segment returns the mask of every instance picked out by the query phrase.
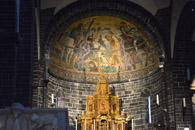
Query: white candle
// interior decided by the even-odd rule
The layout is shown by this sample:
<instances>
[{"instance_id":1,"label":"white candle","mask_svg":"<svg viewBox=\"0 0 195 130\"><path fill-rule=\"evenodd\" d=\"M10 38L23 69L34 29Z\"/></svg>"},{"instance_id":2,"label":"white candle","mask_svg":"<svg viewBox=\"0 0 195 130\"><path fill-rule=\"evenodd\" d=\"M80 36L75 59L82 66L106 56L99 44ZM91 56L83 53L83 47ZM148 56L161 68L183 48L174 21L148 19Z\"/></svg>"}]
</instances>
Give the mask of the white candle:
<instances>
[{"instance_id":1,"label":"white candle","mask_svg":"<svg viewBox=\"0 0 195 130\"><path fill-rule=\"evenodd\" d=\"M184 130L191 130L189 128L185 127Z\"/></svg>"},{"instance_id":2,"label":"white candle","mask_svg":"<svg viewBox=\"0 0 195 130\"><path fill-rule=\"evenodd\" d=\"M132 130L134 129L133 122L133 118L132 121Z\"/></svg>"},{"instance_id":3,"label":"white candle","mask_svg":"<svg viewBox=\"0 0 195 130\"><path fill-rule=\"evenodd\" d=\"M149 124L151 124L151 106L150 102L151 104L150 100L150 96L148 96L148 112L149 116L148 114L149 118Z\"/></svg>"},{"instance_id":4,"label":"white candle","mask_svg":"<svg viewBox=\"0 0 195 130\"><path fill-rule=\"evenodd\" d=\"M190 78L190 70L191 69L187 68L187 79L189 82Z\"/></svg>"},{"instance_id":5,"label":"white candle","mask_svg":"<svg viewBox=\"0 0 195 130\"><path fill-rule=\"evenodd\" d=\"M85 130L86 130L86 118L85 120Z\"/></svg>"},{"instance_id":6,"label":"white candle","mask_svg":"<svg viewBox=\"0 0 195 130\"><path fill-rule=\"evenodd\" d=\"M122 121L122 130L123 130L123 119Z\"/></svg>"},{"instance_id":7,"label":"white candle","mask_svg":"<svg viewBox=\"0 0 195 130\"><path fill-rule=\"evenodd\" d=\"M95 130L95 118L94 120L94 130Z\"/></svg>"},{"instance_id":8,"label":"white candle","mask_svg":"<svg viewBox=\"0 0 195 130\"><path fill-rule=\"evenodd\" d=\"M186 100L187 99L183 98L183 106L185 109L186 105Z\"/></svg>"},{"instance_id":9,"label":"white candle","mask_svg":"<svg viewBox=\"0 0 195 130\"><path fill-rule=\"evenodd\" d=\"M48 80L48 67L46 65L45 72L45 80Z\"/></svg>"},{"instance_id":10,"label":"white candle","mask_svg":"<svg viewBox=\"0 0 195 130\"><path fill-rule=\"evenodd\" d=\"M76 120L76 130L77 130L77 124L78 126L77 118Z\"/></svg>"},{"instance_id":11,"label":"white candle","mask_svg":"<svg viewBox=\"0 0 195 130\"><path fill-rule=\"evenodd\" d=\"M54 104L54 94L52 94L52 104Z\"/></svg>"},{"instance_id":12,"label":"white candle","mask_svg":"<svg viewBox=\"0 0 195 130\"><path fill-rule=\"evenodd\" d=\"M157 93L156 98L156 102L158 106L159 104L159 95Z\"/></svg>"}]
</instances>

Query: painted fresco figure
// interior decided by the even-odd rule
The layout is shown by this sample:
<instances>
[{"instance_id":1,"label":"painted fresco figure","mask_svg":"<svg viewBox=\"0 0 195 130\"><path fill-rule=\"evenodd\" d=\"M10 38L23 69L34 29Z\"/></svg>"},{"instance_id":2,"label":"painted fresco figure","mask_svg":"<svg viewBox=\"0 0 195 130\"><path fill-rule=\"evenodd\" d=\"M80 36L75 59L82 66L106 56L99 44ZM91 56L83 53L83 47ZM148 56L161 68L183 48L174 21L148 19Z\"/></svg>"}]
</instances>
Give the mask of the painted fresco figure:
<instances>
[{"instance_id":1,"label":"painted fresco figure","mask_svg":"<svg viewBox=\"0 0 195 130\"><path fill-rule=\"evenodd\" d=\"M85 58L87 55L88 53L89 55L90 49L90 45L85 42L87 41L82 40L80 44L80 47L79 48L75 48L74 53L74 57L71 64L72 64L72 68L75 69L82 70L82 69L84 66L84 62Z\"/></svg>"},{"instance_id":2,"label":"painted fresco figure","mask_svg":"<svg viewBox=\"0 0 195 130\"><path fill-rule=\"evenodd\" d=\"M85 32L84 39L82 42L81 46L80 47L84 53L82 56L82 69L84 67L84 63L85 59L89 57L92 52L91 51L93 48L93 44L92 43L93 39L92 32L90 32L90 29L92 25L93 24L95 19L92 19L92 20L89 24L87 31Z\"/></svg>"},{"instance_id":3,"label":"painted fresco figure","mask_svg":"<svg viewBox=\"0 0 195 130\"><path fill-rule=\"evenodd\" d=\"M66 67L69 67L70 63L71 65L71 60L73 56L74 52L74 46L75 48L74 43L74 39L69 37L66 37L65 40L66 44L65 42L66 48Z\"/></svg>"},{"instance_id":4,"label":"painted fresco figure","mask_svg":"<svg viewBox=\"0 0 195 130\"><path fill-rule=\"evenodd\" d=\"M154 62L154 58L155 54L153 54L153 51L152 47L153 49L152 44L151 46L147 40L144 45L143 49L146 55L146 59L145 66L147 66L149 62L149 61L153 63Z\"/></svg>"},{"instance_id":5,"label":"painted fresco figure","mask_svg":"<svg viewBox=\"0 0 195 130\"><path fill-rule=\"evenodd\" d=\"M70 35L68 36L74 39L74 46L77 46L79 42L83 39L83 35L84 27L82 23L81 23L79 24L78 25L78 26L72 29Z\"/></svg>"},{"instance_id":6,"label":"painted fresco figure","mask_svg":"<svg viewBox=\"0 0 195 130\"><path fill-rule=\"evenodd\" d=\"M121 25L120 28L121 31L123 36L125 36L131 32L132 31L132 27L127 25L125 22L121 22L120 25Z\"/></svg>"},{"instance_id":7,"label":"painted fresco figure","mask_svg":"<svg viewBox=\"0 0 195 130\"><path fill-rule=\"evenodd\" d=\"M137 44L137 40L134 40L133 44L136 51L136 56L135 57L137 61L141 64L141 67L143 67L142 57L138 50Z\"/></svg>"},{"instance_id":8,"label":"painted fresco figure","mask_svg":"<svg viewBox=\"0 0 195 130\"><path fill-rule=\"evenodd\" d=\"M127 48L133 46L133 39L131 35L130 34L133 29L130 25L129 27L125 22L121 22L120 25L121 36L125 42L125 47Z\"/></svg>"},{"instance_id":9,"label":"painted fresco figure","mask_svg":"<svg viewBox=\"0 0 195 130\"><path fill-rule=\"evenodd\" d=\"M61 53L61 58L59 59L63 59L64 55L65 47L63 45Z\"/></svg>"},{"instance_id":10,"label":"painted fresco figure","mask_svg":"<svg viewBox=\"0 0 195 130\"><path fill-rule=\"evenodd\" d=\"M136 68L135 60L134 53L131 49L129 52L125 52L124 56L125 58L125 59L126 64L125 62L126 66L127 67L131 67L130 71L131 70L135 70ZM130 70L127 68L126 68L126 70Z\"/></svg>"},{"instance_id":11,"label":"painted fresco figure","mask_svg":"<svg viewBox=\"0 0 195 130\"><path fill-rule=\"evenodd\" d=\"M92 38L90 30L91 27L94 22L95 18L94 20L93 18L91 22L87 22L85 25L85 27L88 23L89 25L87 29L87 30L82 29L82 35L79 36L83 38L80 38L79 44L78 42L77 44L78 50L75 50L74 54L75 53L76 53L73 59L73 61L72 65L73 69L78 68L79 70L83 68L84 67L84 63L85 59L89 54L91 50L92 47L93 49L92 44ZM75 66L76 62L77 62L80 61L81 67L80 69L79 65L80 66L78 63L76 68Z\"/></svg>"},{"instance_id":12,"label":"painted fresco figure","mask_svg":"<svg viewBox=\"0 0 195 130\"><path fill-rule=\"evenodd\" d=\"M102 45L105 49L106 45L104 43L103 39L102 41L101 27L98 27L96 31L96 28L93 33L93 38L94 50L99 50Z\"/></svg>"},{"instance_id":13,"label":"painted fresco figure","mask_svg":"<svg viewBox=\"0 0 195 130\"><path fill-rule=\"evenodd\" d=\"M90 61L88 64L90 71L91 72L98 72L98 69L96 65L93 61Z\"/></svg>"},{"instance_id":14,"label":"painted fresco figure","mask_svg":"<svg viewBox=\"0 0 195 130\"><path fill-rule=\"evenodd\" d=\"M120 28L122 35L121 33L121 37L125 40L125 46L126 48L130 47L134 47L134 48L136 52L136 54L134 58L133 55L129 53L128 55L130 62L130 64L134 67L132 68L136 69L136 61L141 64L141 67L143 67L143 64L142 57L138 49L139 49L137 45L140 43L140 35L137 29L133 28L134 27L128 26L125 22L121 22L121 24Z\"/></svg>"},{"instance_id":15,"label":"painted fresco figure","mask_svg":"<svg viewBox=\"0 0 195 130\"><path fill-rule=\"evenodd\" d=\"M93 37L88 37L88 38L84 43L83 41L83 45L81 47L82 52L83 50L82 61L82 67L84 67L84 61L89 57L90 57L91 54L92 56L92 51L91 50L93 49L92 38Z\"/></svg>"},{"instance_id":16,"label":"painted fresco figure","mask_svg":"<svg viewBox=\"0 0 195 130\"><path fill-rule=\"evenodd\" d=\"M71 67L73 70L78 69L78 70L82 70L81 66L81 62L79 56L80 58L80 50L78 48L74 50L74 56L72 57L74 57L71 63Z\"/></svg>"},{"instance_id":17,"label":"painted fresco figure","mask_svg":"<svg viewBox=\"0 0 195 130\"><path fill-rule=\"evenodd\" d=\"M81 55L84 55L81 53L84 53L88 47L84 46L83 46L86 41L86 39L88 36L88 34L86 30L85 31L85 27L89 24L90 24L88 28L89 31L90 27L94 21L92 19L92 22L88 22L83 25L82 23L78 24L78 26L72 29L70 34L69 36L74 40L69 39L68 43L74 45L71 45L67 51L66 61L69 65L72 64L71 66L73 66L70 68L75 68L75 63L80 59ZM76 53L73 57L73 55L76 51L77 55ZM72 62L71 63L72 56L73 58ZM78 54L79 53L80 53L82 54ZM80 50L77 50L78 49Z\"/></svg>"},{"instance_id":18,"label":"painted fresco figure","mask_svg":"<svg viewBox=\"0 0 195 130\"><path fill-rule=\"evenodd\" d=\"M134 51L129 51L128 56L130 63L133 67L135 71L136 67L135 60Z\"/></svg>"},{"instance_id":19,"label":"painted fresco figure","mask_svg":"<svg viewBox=\"0 0 195 130\"><path fill-rule=\"evenodd\" d=\"M93 41L93 44L94 48L92 49L96 50L99 50L100 49L100 45L99 40L101 36L101 34L102 33L98 32L94 27L92 31L93 31L92 37Z\"/></svg>"},{"instance_id":20,"label":"painted fresco figure","mask_svg":"<svg viewBox=\"0 0 195 130\"><path fill-rule=\"evenodd\" d=\"M110 31L106 36L106 38L110 44L110 48L111 52L109 60L109 66L120 66L120 69L124 71L125 69L124 65L122 61L120 46L120 42L118 38L114 35L114 33Z\"/></svg>"}]
</instances>

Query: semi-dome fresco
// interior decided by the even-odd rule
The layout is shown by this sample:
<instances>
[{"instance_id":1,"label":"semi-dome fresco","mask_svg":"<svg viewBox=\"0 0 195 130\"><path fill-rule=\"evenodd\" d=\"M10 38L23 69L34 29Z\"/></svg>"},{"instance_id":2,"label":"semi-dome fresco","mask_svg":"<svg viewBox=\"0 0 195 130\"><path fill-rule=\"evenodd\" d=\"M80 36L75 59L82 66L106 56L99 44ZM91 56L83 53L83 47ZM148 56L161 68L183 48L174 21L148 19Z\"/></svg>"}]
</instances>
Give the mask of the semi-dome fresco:
<instances>
[{"instance_id":1,"label":"semi-dome fresco","mask_svg":"<svg viewBox=\"0 0 195 130\"><path fill-rule=\"evenodd\" d=\"M135 23L129 22L120 18L111 16L93 16L78 20L67 27L62 29L55 37L51 45L50 50L50 55L49 72L55 75L64 79L76 81L83 81L96 82L101 73L104 73L108 81L124 81L138 77L144 76L150 72L155 70L158 68L159 60L159 55L154 43L151 35L139 25Z\"/></svg>"}]
</instances>

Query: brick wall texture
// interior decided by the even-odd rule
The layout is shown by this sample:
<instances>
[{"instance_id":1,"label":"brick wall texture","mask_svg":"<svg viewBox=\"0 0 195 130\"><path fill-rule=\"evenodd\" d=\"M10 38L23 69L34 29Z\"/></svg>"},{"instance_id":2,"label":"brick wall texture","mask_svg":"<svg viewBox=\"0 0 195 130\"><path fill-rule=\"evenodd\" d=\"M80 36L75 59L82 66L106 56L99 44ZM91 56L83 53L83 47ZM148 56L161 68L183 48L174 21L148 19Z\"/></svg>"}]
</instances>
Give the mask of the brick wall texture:
<instances>
[{"instance_id":1,"label":"brick wall texture","mask_svg":"<svg viewBox=\"0 0 195 130\"><path fill-rule=\"evenodd\" d=\"M129 115L134 119L135 123L135 129L152 129L156 127L157 123L163 121L166 117L163 111L163 110L165 106L163 105L165 101L164 96L162 92L164 91L164 86L161 85L162 80L161 71L157 71L149 76L142 79L135 80L130 82L110 84L110 90L113 96L119 96L120 102L120 110L124 110L124 113L126 117ZM75 115L81 115L81 110L85 110L86 100L86 96L88 96L93 95L96 89L96 84L78 83L70 82L58 79L54 77L50 76L49 77L49 82L46 90L45 91L46 96L45 97L46 107L52 108L51 107L51 97L53 93L55 96L60 92L63 92L64 98L63 96L64 106L66 108L68 108L69 114L69 121L71 125L75 125ZM151 96L152 124L148 125L148 96ZM160 105L159 107L156 103L156 94L158 94L160 98Z\"/></svg>"},{"instance_id":2,"label":"brick wall texture","mask_svg":"<svg viewBox=\"0 0 195 130\"><path fill-rule=\"evenodd\" d=\"M1 70L0 87L0 96L1 94L0 103L0 107L5 107L9 106L14 102L19 102L26 106L31 106L31 101L32 67L32 51L33 53L32 45L33 47L32 40L33 28L34 24L33 19L33 2L30 0L20 0L20 3L19 32L16 32L16 1L14 0L1 0L0 11L1 16L0 19L0 29L1 37L0 35L1 43L1 47L0 51L1 59L0 72Z\"/></svg>"}]
</instances>

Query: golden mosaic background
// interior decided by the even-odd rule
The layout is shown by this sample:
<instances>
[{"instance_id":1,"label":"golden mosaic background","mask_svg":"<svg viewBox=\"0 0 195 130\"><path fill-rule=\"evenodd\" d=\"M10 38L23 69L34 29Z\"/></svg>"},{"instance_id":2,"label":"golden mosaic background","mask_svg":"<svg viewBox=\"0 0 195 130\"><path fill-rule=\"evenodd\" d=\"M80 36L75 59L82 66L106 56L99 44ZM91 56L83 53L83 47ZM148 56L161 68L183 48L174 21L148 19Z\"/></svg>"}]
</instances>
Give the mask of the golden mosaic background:
<instances>
[{"instance_id":1,"label":"golden mosaic background","mask_svg":"<svg viewBox=\"0 0 195 130\"><path fill-rule=\"evenodd\" d=\"M147 32L137 25L137 26L132 23L122 19L116 17L108 16L94 16L82 19L74 23L68 27L64 28L56 35L52 44L50 48L50 59L49 68L50 72L61 77L79 81L82 80L83 76L87 77L87 80L93 80L98 79L98 76L102 73L100 68L103 66L103 71L107 76L108 80L113 79L110 81L116 81L118 77L117 75L121 75L119 80L126 80L133 77L127 76L130 75L135 74L138 76L143 76L149 72L154 70L158 67L159 61L159 56L154 44L151 36Z\"/></svg>"}]
</instances>

